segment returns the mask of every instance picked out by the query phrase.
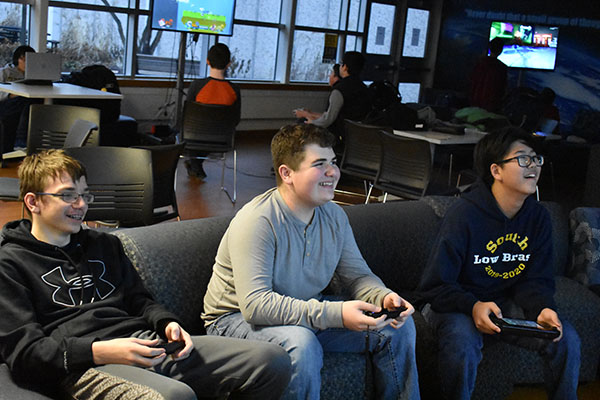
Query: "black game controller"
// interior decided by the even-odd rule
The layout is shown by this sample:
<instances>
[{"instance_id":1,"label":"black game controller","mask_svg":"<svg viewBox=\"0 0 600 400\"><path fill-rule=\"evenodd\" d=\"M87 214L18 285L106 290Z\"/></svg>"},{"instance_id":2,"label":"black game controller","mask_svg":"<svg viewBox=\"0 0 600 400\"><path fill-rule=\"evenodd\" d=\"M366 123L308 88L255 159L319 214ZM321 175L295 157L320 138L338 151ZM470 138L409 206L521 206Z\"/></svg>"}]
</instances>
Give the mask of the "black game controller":
<instances>
[{"instance_id":1,"label":"black game controller","mask_svg":"<svg viewBox=\"0 0 600 400\"><path fill-rule=\"evenodd\" d=\"M165 350L166 354L171 354L176 352L184 348L185 346L185 342L183 341L176 341L172 342L161 342L154 347L166 349Z\"/></svg>"},{"instance_id":2,"label":"black game controller","mask_svg":"<svg viewBox=\"0 0 600 400\"><path fill-rule=\"evenodd\" d=\"M386 315L386 319L395 318L397 318L403 311L407 310L407 308L402 306L400 307L392 310L388 310L384 308L380 309L382 310L378 312L367 311L363 311L364 314L370 317L374 318L378 318L382 316L382 315Z\"/></svg>"},{"instance_id":3,"label":"black game controller","mask_svg":"<svg viewBox=\"0 0 600 400\"><path fill-rule=\"evenodd\" d=\"M555 328L546 328L542 327L534 321L509 318L499 318L492 312L489 317L494 324L501 328L501 333L511 334L525 336L547 339L554 339L560 335L560 332Z\"/></svg>"}]
</instances>

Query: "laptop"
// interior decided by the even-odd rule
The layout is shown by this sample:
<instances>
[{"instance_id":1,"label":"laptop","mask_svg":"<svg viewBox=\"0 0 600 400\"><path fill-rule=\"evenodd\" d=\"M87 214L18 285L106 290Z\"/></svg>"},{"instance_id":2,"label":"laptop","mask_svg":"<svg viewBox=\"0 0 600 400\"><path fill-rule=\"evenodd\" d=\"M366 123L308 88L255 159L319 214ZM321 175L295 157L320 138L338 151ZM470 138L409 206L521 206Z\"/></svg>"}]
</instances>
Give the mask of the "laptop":
<instances>
[{"instance_id":1,"label":"laptop","mask_svg":"<svg viewBox=\"0 0 600 400\"><path fill-rule=\"evenodd\" d=\"M26 54L24 79L15 81L13 82L35 85L52 85L53 82L60 80L62 67L60 54L48 53L41 53L27 52Z\"/></svg>"}]
</instances>

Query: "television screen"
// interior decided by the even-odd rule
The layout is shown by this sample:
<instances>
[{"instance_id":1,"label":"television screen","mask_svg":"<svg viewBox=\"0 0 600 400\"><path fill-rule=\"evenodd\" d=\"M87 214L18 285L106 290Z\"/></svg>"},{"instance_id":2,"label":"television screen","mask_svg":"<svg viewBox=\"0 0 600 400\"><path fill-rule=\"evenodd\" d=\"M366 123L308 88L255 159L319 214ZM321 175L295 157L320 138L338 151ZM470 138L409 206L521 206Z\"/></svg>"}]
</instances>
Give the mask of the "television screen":
<instances>
[{"instance_id":1,"label":"television screen","mask_svg":"<svg viewBox=\"0 0 600 400\"><path fill-rule=\"evenodd\" d=\"M495 21L491 23L490 34L490 40L498 37L504 40L504 48L498 59L509 67L548 70L554 70L556 59L559 28L554 26L545 26Z\"/></svg>"},{"instance_id":2,"label":"television screen","mask_svg":"<svg viewBox=\"0 0 600 400\"><path fill-rule=\"evenodd\" d=\"M233 23L235 7L235 0L154 0L152 10L152 29L186 32L224 35L231 36L233 33Z\"/></svg>"}]
</instances>

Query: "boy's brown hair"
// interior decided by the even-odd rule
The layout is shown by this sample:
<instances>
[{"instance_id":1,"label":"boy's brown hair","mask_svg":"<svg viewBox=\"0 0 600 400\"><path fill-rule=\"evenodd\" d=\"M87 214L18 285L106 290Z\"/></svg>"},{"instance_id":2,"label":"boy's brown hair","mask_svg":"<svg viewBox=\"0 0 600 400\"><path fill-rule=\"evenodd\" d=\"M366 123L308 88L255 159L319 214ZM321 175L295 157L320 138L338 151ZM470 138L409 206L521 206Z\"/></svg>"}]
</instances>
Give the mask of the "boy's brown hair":
<instances>
[{"instance_id":1,"label":"boy's brown hair","mask_svg":"<svg viewBox=\"0 0 600 400\"><path fill-rule=\"evenodd\" d=\"M42 151L38 153L27 156L22 162L18 168L18 176L20 180L20 199L23 200L24 196L29 192L35 193L44 191L45 187L51 179L59 178L62 173L67 173L74 182L87 175L85 168L80 162L68 155L61 149L52 149Z\"/></svg>"},{"instance_id":2,"label":"boy's brown hair","mask_svg":"<svg viewBox=\"0 0 600 400\"><path fill-rule=\"evenodd\" d=\"M304 159L305 155L305 146L311 144L316 144L324 148L333 147L336 138L326 129L312 124L299 124L297 125L288 125L281 128L273 138L271 142L271 153L278 187L282 182L278 169L281 165L286 165L293 170L296 171Z\"/></svg>"}]
</instances>

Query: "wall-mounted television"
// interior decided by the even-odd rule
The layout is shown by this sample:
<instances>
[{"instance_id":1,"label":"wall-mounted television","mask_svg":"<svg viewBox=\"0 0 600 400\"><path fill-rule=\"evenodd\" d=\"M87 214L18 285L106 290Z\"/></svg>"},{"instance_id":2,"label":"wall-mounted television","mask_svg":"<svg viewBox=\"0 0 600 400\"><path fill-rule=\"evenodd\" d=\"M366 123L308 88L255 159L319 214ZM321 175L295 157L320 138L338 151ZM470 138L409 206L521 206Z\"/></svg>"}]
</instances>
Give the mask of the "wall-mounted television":
<instances>
[{"instance_id":1,"label":"wall-mounted television","mask_svg":"<svg viewBox=\"0 0 600 400\"><path fill-rule=\"evenodd\" d=\"M230 36L233 34L233 24L235 8L235 0L154 0L152 7L152 29L183 32L211 34Z\"/></svg>"},{"instance_id":2,"label":"wall-mounted television","mask_svg":"<svg viewBox=\"0 0 600 400\"><path fill-rule=\"evenodd\" d=\"M504 40L504 48L498 59L509 67L530 69L549 70L554 70L556 61L559 28L556 26L548 26L496 21L492 21L490 31L490 40L499 37Z\"/></svg>"}]
</instances>

